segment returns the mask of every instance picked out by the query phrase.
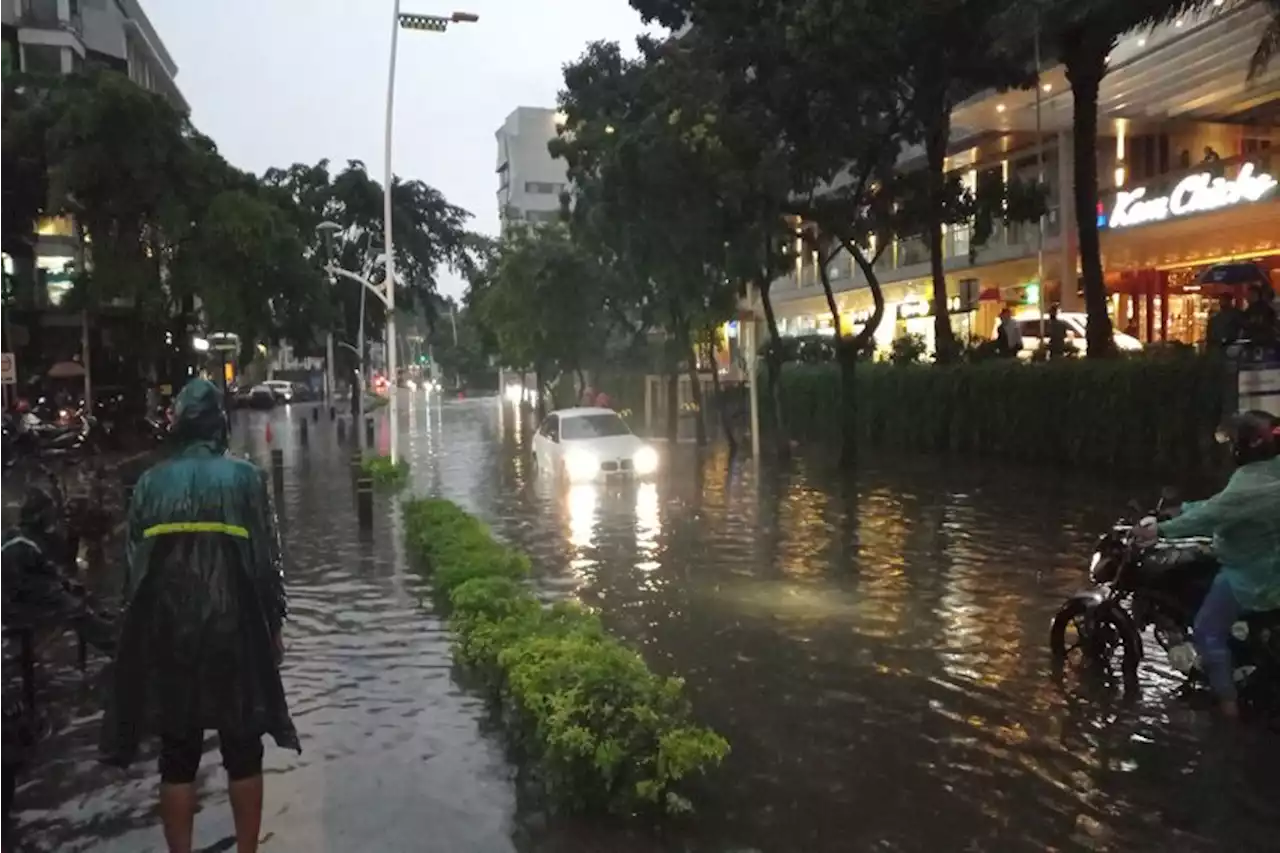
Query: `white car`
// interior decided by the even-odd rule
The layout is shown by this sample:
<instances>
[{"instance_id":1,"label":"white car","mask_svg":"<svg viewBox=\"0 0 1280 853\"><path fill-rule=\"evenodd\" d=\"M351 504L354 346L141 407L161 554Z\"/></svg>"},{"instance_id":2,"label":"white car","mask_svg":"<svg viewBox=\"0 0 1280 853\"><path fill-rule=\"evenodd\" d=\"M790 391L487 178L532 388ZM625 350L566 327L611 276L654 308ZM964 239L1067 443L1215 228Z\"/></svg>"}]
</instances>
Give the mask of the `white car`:
<instances>
[{"instance_id":1,"label":"white car","mask_svg":"<svg viewBox=\"0 0 1280 853\"><path fill-rule=\"evenodd\" d=\"M295 383L285 380L268 380L262 383L265 387L269 388L278 400L287 403L292 402L295 396Z\"/></svg>"},{"instance_id":2,"label":"white car","mask_svg":"<svg viewBox=\"0 0 1280 853\"><path fill-rule=\"evenodd\" d=\"M1029 359L1032 353L1040 347L1041 316L1038 310L1019 312L1014 319L1022 333L1023 347L1018 356ZM1060 312L1057 318L1066 326L1066 345L1076 349L1078 355L1085 355L1087 347L1087 317L1086 313ZM1143 343L1136 338L1120 331L1112 331L1117 350L1121 352L1135 352L1143 349ZM1000 329L998 320L992 334L994 338Z\"/></svg>"},{"instance_id":3,"label":"white car","mask_svg":"<svg viewBox=\"0 0 1280 853\"><path fill-rule=\"evenodd\" d=\"M659 466L659 456L656 450L634 434L617 413L607 408L584 407L559 410L548 415L534 435L532 447L534 463L540 471L555 471L573 482L591 482L601 479L636 477L643 478L655 474Z\"/></svg>"}]
</instances>

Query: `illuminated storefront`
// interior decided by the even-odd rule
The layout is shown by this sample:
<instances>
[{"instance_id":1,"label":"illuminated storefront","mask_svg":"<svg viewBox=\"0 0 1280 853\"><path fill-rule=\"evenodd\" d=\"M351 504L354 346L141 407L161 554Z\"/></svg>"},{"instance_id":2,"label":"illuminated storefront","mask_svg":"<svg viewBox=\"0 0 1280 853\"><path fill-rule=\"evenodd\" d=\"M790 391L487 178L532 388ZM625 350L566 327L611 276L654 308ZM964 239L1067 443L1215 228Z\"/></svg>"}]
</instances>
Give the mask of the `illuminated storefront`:
<instances>
[{"instance_id":1,"label":"illuminated storefront","mask_svg":"<svg viewBox=\"0 0 1280 853\"><path fill-rule=\"evenodd\" d=\"M1208 319L1222 295L1244 300L1247 285L1203 285L1200 274L1215 264L1238 261L1256 262L1273 289L1280 290L1280 194L1267 157L1243 156L1195 168L1190 174L1172 175L1155 187L1141 186L1117 193L1113 202L1104 201L1103 261L1116 326L1147 342L1168 340L1197 345L1204 340Z\"/></svg>"}]
</instances>

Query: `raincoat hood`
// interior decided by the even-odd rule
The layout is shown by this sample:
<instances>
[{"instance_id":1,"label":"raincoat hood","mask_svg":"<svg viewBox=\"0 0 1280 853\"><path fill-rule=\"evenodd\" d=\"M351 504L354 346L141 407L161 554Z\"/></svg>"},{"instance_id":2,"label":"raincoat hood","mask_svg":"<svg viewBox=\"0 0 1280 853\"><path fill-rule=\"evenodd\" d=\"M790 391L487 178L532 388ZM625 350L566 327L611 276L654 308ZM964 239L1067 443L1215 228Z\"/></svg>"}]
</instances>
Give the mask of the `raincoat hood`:
<instances>
[{"instance_id":1,"label":"raincoat hood","mask_svg":"<svg viewBox=\"0 0 1280 853\"><path fill-rule=\"evenodd\" d=\"M194 379L182 388L175 401L173 432L176 439L184 445L200 444L206 446L217 454L225 451L227 444L227 425L223 407L222 394L214 384L204 379Z\"/></svg>"}]
</instances>

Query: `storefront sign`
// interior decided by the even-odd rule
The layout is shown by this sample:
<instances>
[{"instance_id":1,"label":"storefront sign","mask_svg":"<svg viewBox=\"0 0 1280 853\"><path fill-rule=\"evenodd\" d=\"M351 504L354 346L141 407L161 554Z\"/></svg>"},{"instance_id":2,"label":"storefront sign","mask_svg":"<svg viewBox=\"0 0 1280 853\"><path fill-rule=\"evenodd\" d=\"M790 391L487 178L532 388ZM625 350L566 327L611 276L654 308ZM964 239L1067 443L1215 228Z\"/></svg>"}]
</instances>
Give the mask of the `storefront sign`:
<instances>
[{"instance_id":1,"label":"storefront sign","mask_svg":"<svg viewBox=\"0 0 1280 853\"><path fill-rule=\"evenodd\" d=\"M1208 171L1184 177L1169 195L1147 198L1147 187L1140 187L1119 193L1109 218L1109 225L1113 228L1140 225L1198 213L1216 210L1242 203L1257 201L1274 191L1278 181L1268 173L1255 174L1255 166L1249 162L1241 166L1237 178L1213 177Z\"/></svg>"},{"instance_id":2,"label":"storefront sign","mask_svg":"<svg viewBox=\"0 0 1280 853\"><path fill-rule=\"evenodd\" d=\"M0 383L7 385L16 383L16 363L13 353L0 353Z\"/></svg>"},{"instance_id":3,"label":"storefront sign","mask_svg":"<svg viewBox=\"0 0 1280 853\"><path fill-rule=\"evenodd\" d=\"M918 296L911 296L898 305L897 312L899 320L909 320L933 315L933 309L931 301ZM947 299L948 314L962 313L966 310L962 305L962 300L957 296L952 296Z\"/></svg>"}]
</instances>

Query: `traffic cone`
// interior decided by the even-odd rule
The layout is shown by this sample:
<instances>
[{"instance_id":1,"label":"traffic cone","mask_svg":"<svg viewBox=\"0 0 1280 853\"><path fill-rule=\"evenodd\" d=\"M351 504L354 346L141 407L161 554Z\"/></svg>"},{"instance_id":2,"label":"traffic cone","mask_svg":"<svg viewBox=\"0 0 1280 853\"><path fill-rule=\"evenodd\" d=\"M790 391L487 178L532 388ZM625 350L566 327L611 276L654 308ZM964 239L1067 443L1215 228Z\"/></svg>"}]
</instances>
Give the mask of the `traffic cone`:
<instances>
[{"instance_id":1,"label":"traffic cone","mask_svg":"<svg viewBox=\"0 0 1280 853\"><path fill-rule=\"evenodd\" d=\"M272 431L271 422L266 423L265 436L266 443L271 444L272 442Z\"/></svg>"}]
</instances>

